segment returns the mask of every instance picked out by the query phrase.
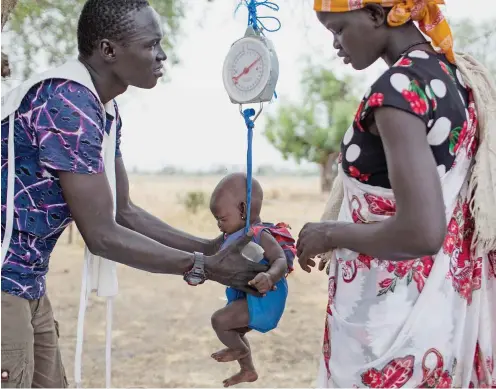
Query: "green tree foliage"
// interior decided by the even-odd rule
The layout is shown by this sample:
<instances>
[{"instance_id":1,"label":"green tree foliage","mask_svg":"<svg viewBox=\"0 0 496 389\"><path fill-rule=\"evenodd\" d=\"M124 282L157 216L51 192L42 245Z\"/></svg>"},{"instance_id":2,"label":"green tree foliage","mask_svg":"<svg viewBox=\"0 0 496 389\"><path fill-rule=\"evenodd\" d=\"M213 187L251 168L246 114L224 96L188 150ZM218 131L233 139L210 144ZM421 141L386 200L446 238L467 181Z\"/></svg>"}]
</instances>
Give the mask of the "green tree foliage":
<instances>
[{"instance_id":1,"label":"green tree foliage","mask_svg":"<svg viewBox=\"0 0 496 389\"><path fill-rule=\"evenodd\" d=\"M452 22L452 27L456 51L461 52L469 53L486 66L494 76L496 73L496 17L479 23L469 19L464 19Z\"/></svg>"},{"instance_id":2,"label":"green tree foliage","mask_svg":"<svg viewBox=\"0 0 496 389\"><path fill-rule=\"evenodd\" d=\"M79 15L85 0L19 0L6 25L4 31L9 33L9 45L2 49L8 53L13 74L21 78L26 78L35 71L36 67L40 65L40 61L47 61L49 65L59 65L69 57L76 55L77 51L77 43L76 34ZM180 23L184 16L185 0L149 0L152 5L162 17L165 36L163 44L171 62L177 62L173 50L179 30Z\"/></svg>"},{"instance_id":3,"label":"green tree foliage","mask_svg":"<svg viewBox=\"0 0 496 389\"><path fill-rule=\"evenodd\" d=\"M269 142L280 151L285 159L292 158L299 163L304 160L316 163L321 167L321 191L328 191L332 182L332 166L339 149L340 142L345 132L348 128L358 105L354 92L354 83L352 78L346 77L341 79L335 76L331 70L309 66L304 73L302 84L305 102L298 104L289 103L281 106L275 116L270 116L264 133Z\"/></svg>"},{"instance_id":4,"label":"green tree foliage","mask_svg":"<svg viewBox=\"0 0 496 389\"><path fill-rule=\"evenodd\" d=\"M341 140L350 123L358 104L353 92L354 84L350 78L338 79L329 69L314 68L310 65L305 72L302 82L304 96L303 103L295 104L289 103L281 106L276 115L268 119L265 134L270 143L280 151L285 159L292 158L299 163L304 160L319 164L322 174L321 187L324 192L330 188L332 175L330 171L334 157L338 151ZM457 51L469 53L483 63L495 75L496 73L496 19L492 19L482 22L477 22L467 19L451 22Z\"/></svg>"}]
</instances>

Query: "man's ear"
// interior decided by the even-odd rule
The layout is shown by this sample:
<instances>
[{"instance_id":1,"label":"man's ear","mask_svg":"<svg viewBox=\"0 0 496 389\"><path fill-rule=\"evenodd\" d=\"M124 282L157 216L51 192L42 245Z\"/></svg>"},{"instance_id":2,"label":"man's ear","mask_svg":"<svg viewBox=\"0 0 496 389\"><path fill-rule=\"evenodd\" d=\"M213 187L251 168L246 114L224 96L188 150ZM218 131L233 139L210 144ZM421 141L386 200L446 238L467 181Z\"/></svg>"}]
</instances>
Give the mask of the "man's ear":
<instances>
[{"instance_id":1,"label":"man's ear","mask_svg":"<svg viewBox=\"0 0 496 389\"><path fill-rule=\"evenodd\" d=\"M362 9L366 12L367 12L370 19L374 24L377 28L387 23L388 11L390 11L386 9L380 5L379 4L369 3Z\"/></svg>"},{"instance_id":2,"label":"man's ear","mask_svg":"<svg viewBox=\"0 0 496 389\"><path fill-rule=\"evenodd\" d=\"M103 39L100 41L99 48L99 52L101 56L105 62L115 62L116 60L116 47L115 43L107 39Z\"/></svg>"}]
</instances>

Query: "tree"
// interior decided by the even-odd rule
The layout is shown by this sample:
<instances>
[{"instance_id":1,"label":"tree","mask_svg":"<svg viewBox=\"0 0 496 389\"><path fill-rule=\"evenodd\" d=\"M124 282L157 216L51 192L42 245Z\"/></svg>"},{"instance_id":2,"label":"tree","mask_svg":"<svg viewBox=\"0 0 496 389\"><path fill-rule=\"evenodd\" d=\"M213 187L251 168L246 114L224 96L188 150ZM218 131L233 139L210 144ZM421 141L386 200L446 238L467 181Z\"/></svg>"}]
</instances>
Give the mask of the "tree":
<instances>
[{"instance_id":1,"label":"tree","mask_svg":"<svg viewBox=\"0 0 496 389\"><path fill-rule=\"evenodd\" d=\"M5 29L8 33L10 45L8 49L11 60L10 68L17 75L26 79L40 64L40 59L46 60L47 64L57 66L69 57L77 54L77 42L76 35L78 18L85 0L2 0L2 32L7 19L9 19ZM178 61L172 50L175 44L181 21L184 16L184 0L149 0L152 5L162 17L165 32L164 47L170 53L169 58L173 63ZM3 71L7 58L2 52L2 76L5 76Z\"/></svg>"},{"instance_id":2,"label":"tree","mask_svg":"<svg viewBox=\"0 0 496 389\"><path fill-rule=\"evenodd\" d=\"M1 7L1 31L3 31L5 25L8 20L10 15L12 11L16 5L18 0L3 0ZM9 65L8 57L2 50L1 55L1 76L6 77L10 76L11 71Z\"/></svg>"},{"instance_id":3,"label":"tree","mask_svg":"<svg viewBox=\"0 0 496 389\"><path fill-rule=\"evenodd\" d=\"M300 104L287 103L281 106L275 116L269 116L264 134L270 143L280 151L285 159L292 157L298 163L304 160L316 163L320 166L321 174L321 191L330 191L333 175L332 168L339 152L341 139L351 123L355 111L358 105L354 92L354 83L352 77L337 78L331 70L308 66L301 81L304 94L304 102Z\"/></svg>"},{"instance_id":4,"label":"tree","mask_svg":"<svg viewBox=\"0 0 496 389\"><path fill-rule=\"evenodd\" d=\"M454 37L455 47L457 51L469 53L486 66L492 74L496 74L496 17L479 23L477 23L469 19L463 19L452 23L452 28Z\"/></svg>"}]
</instances>

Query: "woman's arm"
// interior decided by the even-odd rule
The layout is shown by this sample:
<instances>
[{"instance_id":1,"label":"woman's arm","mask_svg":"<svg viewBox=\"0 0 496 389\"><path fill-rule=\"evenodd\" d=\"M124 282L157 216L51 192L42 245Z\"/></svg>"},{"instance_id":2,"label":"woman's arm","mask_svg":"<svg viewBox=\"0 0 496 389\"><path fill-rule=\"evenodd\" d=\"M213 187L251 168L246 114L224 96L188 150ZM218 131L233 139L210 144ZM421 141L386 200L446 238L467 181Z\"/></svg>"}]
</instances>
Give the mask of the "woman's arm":
<instances>
[{"instance_id":1,"label":"woman's arm","mask_svg":"<svg viewBox=\"0 0 496 389\"><path fill-rule=\"evenodd\" d=\"M121 156L116 159L116 168L117 202L117 211L116 220L118 224L148 237L167 246L180 250L188 252L201 252L207 255L212 255L220 249L221 237L214 240L196 237L192 235L174 228L141 208L132 203L129 193L129 185L127 173Z\"/></svg>"},{"instance_id":2,"label":"woman's arm","mask_svg":"<svg viewBox=\"0 0 496 389\"><path fill-rule=\"evenodd\" d=\"M446 230L446 216L440 180L433 154L427 141L426 127L423 121L411 114L395 108L383 107L374 111L377 128L383 142L391 185L396 198L396 214L381 223L361 224L334 222L312 223L302 229L298 245L298 254L302 267L308 268L307 263L311 257L337 247L348 249L378 258L392 260L403 260L436 254L442 246ZM322 238L322 243L310 238L312 234L317 239Z\"/></svg>"}]
</instances>

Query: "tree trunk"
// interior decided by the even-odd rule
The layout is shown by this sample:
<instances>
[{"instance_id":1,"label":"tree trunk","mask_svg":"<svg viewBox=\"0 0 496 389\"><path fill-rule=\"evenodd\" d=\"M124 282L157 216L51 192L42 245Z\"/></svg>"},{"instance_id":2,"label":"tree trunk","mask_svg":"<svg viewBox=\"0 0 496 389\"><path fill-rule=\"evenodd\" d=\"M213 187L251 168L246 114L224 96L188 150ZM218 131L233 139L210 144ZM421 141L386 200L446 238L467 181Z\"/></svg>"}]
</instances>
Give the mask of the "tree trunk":
<instances>
[{"instance_id":1,"label":"tree trunk","mask_svg":"<svg viewBox=\"0 0 496 389\"><path fill-rule=\"evenodd\" d=\"M325 162L320 165L321 175L321 192L323 193L330 192L332 184L337 172L336 173L333 169L334 164L339 153L335 152L330 154Z\"/></svg>"},{"instance_id":2,"label":"tree trunk","mask_svg":"<svg viewBox=\"0 0 496 389\"><path fill-rule=\"evenodd\" d=\"M331 188L331 183L329 179L327 170L326 168L327 164L321 164L320 167L320 188L322 193L329 192Z\"/></svg>"},{"instance_id":3,"label":"tree trunk","mask_svg":"<svg viewBox=\"0 0 496 389\"><path fill-rule=\"evenodd\" d=\"M18 0L2 0L1 9L1 29L2 31L11 13L17 4ZM10 69L8 60L8 56L2 52L1 55L1 76L6 77L10 76Z\"/></svg>"},{"instance_id":4,"label":"tree trunk","mask_svg":"<svg viewBox=\"0 0 496 389\"><path fill-rule=\"evenodd\" d=\"M8 56L2 52L1 53L1 77L9 77L11 74L11 72L9 64Z\"/></svg>"}]
</instances>

